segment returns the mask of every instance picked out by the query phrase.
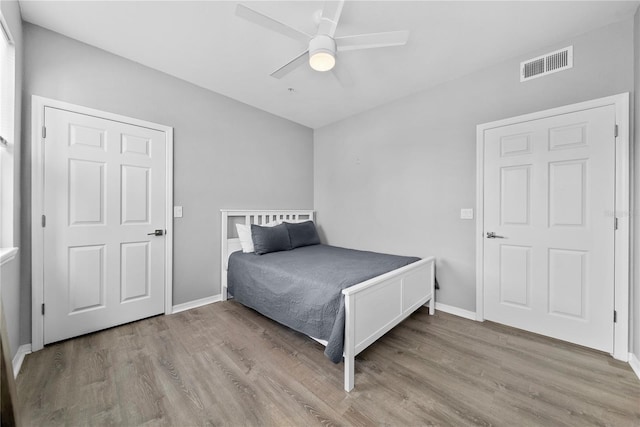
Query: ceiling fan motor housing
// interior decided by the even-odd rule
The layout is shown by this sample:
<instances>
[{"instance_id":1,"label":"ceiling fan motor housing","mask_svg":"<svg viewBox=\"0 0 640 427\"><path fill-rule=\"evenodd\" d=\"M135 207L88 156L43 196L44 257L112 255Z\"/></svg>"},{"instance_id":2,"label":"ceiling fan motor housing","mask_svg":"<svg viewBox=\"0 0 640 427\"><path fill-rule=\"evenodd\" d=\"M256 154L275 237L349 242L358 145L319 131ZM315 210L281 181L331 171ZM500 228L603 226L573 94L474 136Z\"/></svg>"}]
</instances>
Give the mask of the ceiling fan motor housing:
<instances>
[{"instance_id":1,"label":"ceiling fan motor housing","mask_svg":"<svg viewBox=\"0 0 640 427\"><path fill-rule=\"evenodd\" d=\"M309 42L309 63L312 68L318 71L327 71L333 68L335 64L336 43L335 43L334 39L327 35L317 35Z\"/></svg>"}]
</instances>

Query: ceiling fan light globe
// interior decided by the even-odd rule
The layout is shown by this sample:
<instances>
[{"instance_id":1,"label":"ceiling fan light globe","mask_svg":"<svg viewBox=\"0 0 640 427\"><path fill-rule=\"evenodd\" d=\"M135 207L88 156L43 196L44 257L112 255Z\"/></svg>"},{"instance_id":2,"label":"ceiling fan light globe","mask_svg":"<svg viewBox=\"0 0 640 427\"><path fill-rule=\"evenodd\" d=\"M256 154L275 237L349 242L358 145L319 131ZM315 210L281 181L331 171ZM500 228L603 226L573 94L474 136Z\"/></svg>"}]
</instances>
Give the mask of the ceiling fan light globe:
<instances>
[{"instance_id":1,"label":"ceiling fan light globe","mask_svg":"<svg viewBox=\"0 0 640 427\"><path fill-rule=\"evenodd\" d=\"M309 63L312 69L317 71L324 72L331 70L335 65L335 57L332 52L328 51L317 51L309 56Z\"/></svg>"}]
</instances>

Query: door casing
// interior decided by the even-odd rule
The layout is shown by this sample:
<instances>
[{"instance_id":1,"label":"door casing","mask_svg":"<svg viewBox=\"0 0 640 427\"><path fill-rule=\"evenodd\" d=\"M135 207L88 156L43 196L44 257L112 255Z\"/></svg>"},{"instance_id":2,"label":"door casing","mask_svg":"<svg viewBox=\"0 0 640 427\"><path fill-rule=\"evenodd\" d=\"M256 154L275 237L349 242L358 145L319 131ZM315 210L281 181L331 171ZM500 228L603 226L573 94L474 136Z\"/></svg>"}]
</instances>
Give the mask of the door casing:
<instances>
[{"instance_id":1,"label":"door casing","mask_svg":"<svg viewBox=\"0 0 640 427\"><path fill-rule=\"evenodd\" d=\"M628 354L630 263L631 249L630 245L631 215L630 209L631 203L630 180L631 176L629 118L629 92L532 113L487 123L477 125L476 181L476 321L484 321L484 155L484 135L487 130L523 122L541 119L573 112L610 105L615 106L618 133L615 142L615 215L618 219L618 228L615 233L614 302L614 309L617 315L617 320L614 324L614 349L612 355L616 360L628 361Z\"/></svg>"},{"instance_id":2,"label":"door casing","mask_svg":"<svg viewBox=\"0 0 640 427\"><path fill-rule=\"evenodd\" d=\"M166 220L165 271L165 314L171 314L172 310L173 228L173 128L171 127L124 116L56 100L32 95L31 139L32 195L31 199L32 205L31 223L32 239L32 333L31 351L36 351L42 349L44 345L44 317L41 312L41 308L44 301L44 262L43 251L44 234L41 222L44 208L44 160L43 139L44 115L45 107L50 107L148 128L164 132L166 136L166 199L165 216Z\"/></svg>"}]
</instances>

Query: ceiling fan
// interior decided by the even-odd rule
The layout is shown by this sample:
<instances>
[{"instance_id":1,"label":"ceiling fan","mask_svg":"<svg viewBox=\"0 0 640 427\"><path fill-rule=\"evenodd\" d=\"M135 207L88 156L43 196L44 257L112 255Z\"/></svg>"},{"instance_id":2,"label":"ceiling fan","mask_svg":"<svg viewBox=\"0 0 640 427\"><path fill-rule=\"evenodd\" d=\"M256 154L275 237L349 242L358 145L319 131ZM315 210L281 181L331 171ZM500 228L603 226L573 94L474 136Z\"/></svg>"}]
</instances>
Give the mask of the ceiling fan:
<instances>
[{"instance_id":1,"label":"ceiling fan","mask_svg":"<svg viewBox=\"0 0 640 427\"><path fill-rule=\"evenodd\" d=\"M338 1L325 1L323 11L318 11L319 21L316 35L308 34L242 4L237 4L236 15L256 24L304 43L309 47L286 64L271 73L271 77L281 78L297 68L308 62L312 69L323 72L333 70L339 80L344 83L348 78L341 67L335 68L336 62L336 52L405 45L409 36L409 30L364 34L339 37L334 37L344 4L344 0Z\"/></svg>"}]
</instances>

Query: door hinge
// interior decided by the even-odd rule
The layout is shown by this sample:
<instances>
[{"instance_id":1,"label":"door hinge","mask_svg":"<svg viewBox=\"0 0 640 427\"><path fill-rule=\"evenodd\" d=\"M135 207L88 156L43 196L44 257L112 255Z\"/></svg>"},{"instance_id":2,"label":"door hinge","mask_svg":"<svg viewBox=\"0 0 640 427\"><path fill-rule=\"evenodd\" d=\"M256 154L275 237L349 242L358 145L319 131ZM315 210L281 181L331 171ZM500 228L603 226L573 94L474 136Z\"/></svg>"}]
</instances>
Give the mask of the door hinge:
<instances>
[{"instance_id":1,"label":"door hinge","mask_svg":"<svg viewBox=\"0 0 640 427\"><path fill-rule=\"evenodd\" d=\"M617 230L618 228L618 219L616 216L614 219L614 230Z\"/></svg>"},{"instance_id":2,"label":"door hinge","mask_svg":"<svg viewBox=\"0 0 640 427\"><path fill-rule=\"evenodd\" d=\"M42 215L41 219L41 223L43 228L46 227L46 216L44 215Z\"/></svg>"},{"instance_id":3,"label":"door hinge","mask_svg":"<svg viewBox=\"0 0 640 427\"><path fill-rule=\"evenodd\" d=\"M43 302L41 305L41 312L43 316L45 313L45 305Z\"/></svg>"},{"instance_id":4,"label":"door hinge","mask_svg":"<svg viewBox=\"0 0 640 427\"><path fill-rule=\"evenodd\" d=\"M44 125L42 128L42 138L45 139L46 137L46 128Z\"/></svg>"},{"instance_id":5,"label":"door hinge","mask_svg":"<svg viewBox=\"0 0 640 427\"><path fill-rule=\"evenodd\" d=\"M617 323L617 311L614 310L614 314L613 319L614 323Z\"/></svg>"},{"instance_id":6,"label":"door hinge","mask_svg":"<svg viewBox=\"0 0 640 427\"><path fill-rule=\"evenodd\" d=\"M619 132L619 128L617 124L616 124L614 128L614 137L618 137Z\"/></svg>"}]
</instances>

